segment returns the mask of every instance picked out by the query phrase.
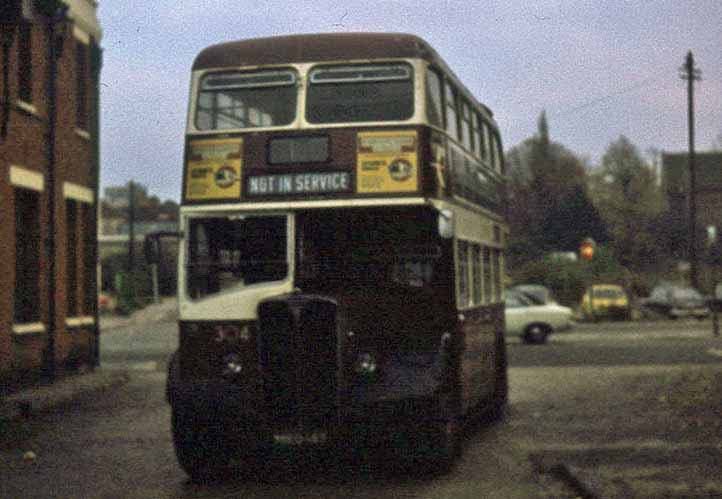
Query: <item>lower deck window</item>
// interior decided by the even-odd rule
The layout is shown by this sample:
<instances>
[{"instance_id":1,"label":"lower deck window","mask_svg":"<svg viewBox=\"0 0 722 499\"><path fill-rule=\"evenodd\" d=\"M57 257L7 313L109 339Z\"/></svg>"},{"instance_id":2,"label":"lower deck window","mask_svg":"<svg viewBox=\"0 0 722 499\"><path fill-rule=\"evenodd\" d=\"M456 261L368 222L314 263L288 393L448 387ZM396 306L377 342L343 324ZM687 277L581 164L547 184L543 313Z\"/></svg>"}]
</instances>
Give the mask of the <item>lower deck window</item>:
<instances>
[{"instance_id":1,"label":"lower deck window","mask_svg":"<svg viewBox=\"0 0 722 499\"><path fill-rule=\"evenodd\" d=\"M492 249L493 261L494 285L494 302L500 302L502 298L502 272L501 251L498 249Z\"/></svg>"},{"instance_id":2,"label":"lower deck window","mask_svg":"<svg viewBox=\"0 0 722 499\"><path fill-rule=\"evenodd\" d=\"M468 262L469 246L466 241L458 241L458 275L459 297L459 307L465 307L469 305L470 298L469 287L469 266Z\"/></svg>"},{"instance_id":3,"label":"lower deck window","mask_svg":"<svg viewBox=\"0 0 722 499\"><path fill-rule=\"evenodd\" d=\"M259 217L225 217L195 218L190 219L188 256L187 261L188 290L191 297L196 299L232 288L240 288L248 285L282 280L288 275L287 246L287 218L281 216Z\"/></svg>"},{"instance_id":4,"label":"lower deck window","mask_svg":"<svg viewBox=\"0 0 722 499\"><path fill-rule=\"evenodd\" d=\"M493 301L492 297L493 295L492 274L491 257L491 248L487 247L483 247L483 285L485 300L486 303L489 303Z\"/></svg>"},{"instance_id":5,"label":"lower deck window","mask_svg":"<svg viewBox=\"0 0 722 499\"><path fill-rule=\"evenodd\" d=\"M482 289L481 248L477 243L472 246L472 267L473 299L473 303L477 305L481 304L483 293Z\"/></svg>"}]
</instances>

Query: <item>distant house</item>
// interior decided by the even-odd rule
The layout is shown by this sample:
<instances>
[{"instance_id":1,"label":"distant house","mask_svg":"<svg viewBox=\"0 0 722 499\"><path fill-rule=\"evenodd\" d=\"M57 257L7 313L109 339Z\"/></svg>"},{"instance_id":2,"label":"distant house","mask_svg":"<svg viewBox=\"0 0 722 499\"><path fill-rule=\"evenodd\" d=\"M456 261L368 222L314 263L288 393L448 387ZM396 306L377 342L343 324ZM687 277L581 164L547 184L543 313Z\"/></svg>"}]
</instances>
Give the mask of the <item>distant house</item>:
<instances>
[{"instance_id":1,"label":"distant house","mask_svg":"<svg viewBox=\"0 0 722 499\"><path fill-rule=\"evenodd\" d=\"M96 16L97 2L93 0L1 0L0 5L0 68L0 214L0 257L3 267L0 277L0 386L29 382L43 374L51 379L65 371L96 363L98 346L96 253L96 234L99 167L98 152L98 118L101 29ZM54 44L47 44L48 30L52 30Z\"/></svg>"},{"instance_id":2,"label":"distant house","mask_svg":"<svg viewBox=\"0 0 722 499\"><path fill-rule=\"evenodd\" d=\"M116 291L116 275L127 270L128 264L130 225L129 220L129 208L130 190L129 185L106 187L101 202L101 217L98 236L101 271L101 290L112 293ZM143 242L147 234L157 232L174 232L178 230L178 204L169 200L162 202L155 196L149 195L147 187L134 182L133 266L150 279L150 274L142 272L146 267L143 251ZM173 244L163 244L164 259L158 267L161 294L172 294L175 290L177 274L176 264L177 248Z\"/></svg>"},{"instance_id":3,"label":"distant house","mask_svg":"<svg viewBox=\"0 0 722 499\"><path fill-rule=\"evenodd\" d=\"M127 209L129 205L129 186L115 186L113 187L106 187L104 190L103 202L112 208L123 209Z\"/></svg>"},{"instance_id":4,"label":"distant house","mask_svg":"<svg viewBox=\"0 0 722 499\"><path fill-rule=\"evenodd\" d=\"M697 225L701 228L706 228L710 232L719 234L722 227L722 152L695 153L695 173L697 216ZM670 210L685 218L688 217L689 172L688 153L663 153L662 158L662 187Z\"/></svg>"}]
</instances>

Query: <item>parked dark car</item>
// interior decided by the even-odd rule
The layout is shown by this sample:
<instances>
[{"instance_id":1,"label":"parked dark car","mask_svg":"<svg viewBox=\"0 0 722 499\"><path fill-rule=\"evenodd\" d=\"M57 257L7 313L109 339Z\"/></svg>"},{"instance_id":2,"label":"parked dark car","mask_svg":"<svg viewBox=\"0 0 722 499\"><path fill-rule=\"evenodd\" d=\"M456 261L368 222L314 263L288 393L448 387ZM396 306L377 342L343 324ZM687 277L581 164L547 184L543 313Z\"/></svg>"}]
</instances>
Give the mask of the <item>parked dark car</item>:
<instances>
[{"instance_id":1,"label":"parked dark car","mask_svg":"<svg viewBox=\"0 0 722 499\"><path fill-rule=\"evenodd\" d=\"M673 319L684 317L694 317L698 319L704 319L710 314L710 310L705 299L701 293L694 288L672 285L661 285L654 288L649 297L641 301L642 306Z\"/></svg>"}]
</instances>

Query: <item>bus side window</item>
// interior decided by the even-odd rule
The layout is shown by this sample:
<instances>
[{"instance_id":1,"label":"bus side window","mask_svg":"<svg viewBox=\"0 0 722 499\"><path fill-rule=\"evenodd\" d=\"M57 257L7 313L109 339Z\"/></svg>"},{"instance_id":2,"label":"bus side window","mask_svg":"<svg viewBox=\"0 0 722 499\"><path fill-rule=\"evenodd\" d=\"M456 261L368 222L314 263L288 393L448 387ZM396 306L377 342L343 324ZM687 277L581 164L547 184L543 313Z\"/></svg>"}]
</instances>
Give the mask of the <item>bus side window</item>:
<instances>
[{"instance_id":1,"label":"bus side window","mask_svg":"<svg viewBox=\"0 0 722 499\"><path fill-rule=\"evenodd\" d=\"M494 284L494 302L501 302L501 284L502 280L501 267L501 251L498 249L493 249L493 262Z\"/></svg>"},{"instance_id":2,"label":"bus side window","mask_svg":"<svg viewBox=\"0 0 722 499\"><path fill-rule=\"evenodd\" d=\"M470 114L469 106L465 99L460 99L461 107L461 138L463 146L468 150L472 149L473 140L471 135L472 131L471 127Z\"/></svg>"},{"instance_id":3,"label":"bus side window","mask_svg":"<svg viewBox=\"0 0 722 499\"><path fill-rule=\"evenodd\" d=\"M469 305L470 292L469 281L469 264L468 260L469 252L469 242L459 240L458 243L457 259L458 257L458 286L459 292L458 303L460 309Z\"/></svg>"},{"instance_id":4,"label":"bus side window","mask_svg":"<svg viewBox=\"0 0 722 499\"><path fill-rule=\"evenodd\" d=\"M443 112L441 80L437 72L431 69L428 69L426 75L426 101L427 117L429 124L443 128Z\"/></svg>"},{"instance_id":5,"label":"bus side window","mask_svg":"<svg viewBox=\"0 0 722 499\"><path fill-rule=\"evenodd\" d=\"M483 149L484 153L482 159L487 165L490 160L490 142L489 127L487 123L483 121L483 145L484 143Z\"/></svg>"},{"instance_id":6,"label":"bus side window","mask_svg":"<svg viewBox=\"0 0 722 499\"><path fill-rule=\"evenodd\" d=\"M494 132L493 139L494 161L494 170L502 174L502 155L501 144L498 135Z\"/></svg>"},{"instance_id":7,"label":"bus side window","mask_svg":"<svg viewBox=\"0 0 722 499\"><path fill-rule=\"evenodd\" d=\"M479 114L472 109L470 118L472 126L471 132L472 136L472 148L474 155L477 159L481 159L481 150L483 146L481 141L480 130L480 121Z\"/></svg>"},{"instance_id":8,"label":"bus side window","mask_svg":"<svg viewBox=\"0 0 722 499\"><path fill-rule=\"evenodd\" d=\"M491 156L490 163L490 167L497 171L498 157L498 152L496 144L496 138L493 132L491 132L490 137L491 140L490 145L490 150Z\"/></svg>"},{"instance_id":9,"label":"bus side window","mask_svg":"<svg viewBox=\"0 0 722 499\"><path fill-rule=\"evenodd\" d=\"M479 244L472 244L472 272L473 280L472 278L473 292L473 302L476 306L482 303L482 287L481 264L481 248Z\"/></svg>"},{"instance_id":10,"label":"bus side window","mask_svg":"<svg viewBox=\"0 0 722 499\"><path fill-rule=\"evenodd\" d=\"M459 131L458 116L456 102L456 93L455 91L448 82L446 82L445 89L446 124L446 129L450 137L456 140L459 140Z\"/></svg>"},{"instance_id":11,"label":"bus side window","mask_svg":"<svg viewBox=\"0 0 722 499\"><path fill-rule=\"evenodd\" d=\"M474 142L476 146L473 151L476 152L476 157L480 159L484 159L484 131L482 123L481 118L478 113L474 113Z\"/></svg>"},{"instance_id":12,"label":"bus side window","mask_svg":"<svg viewBox=\"0 0 722 499\"><path fill-rule=\"evenodd\" d=\"M490 248L484 245L483 250L483 278L484 300L485 303L489 303L493 302L492 295L493 297L492 280L491 253Z\"/></svg>"}]
</instances>

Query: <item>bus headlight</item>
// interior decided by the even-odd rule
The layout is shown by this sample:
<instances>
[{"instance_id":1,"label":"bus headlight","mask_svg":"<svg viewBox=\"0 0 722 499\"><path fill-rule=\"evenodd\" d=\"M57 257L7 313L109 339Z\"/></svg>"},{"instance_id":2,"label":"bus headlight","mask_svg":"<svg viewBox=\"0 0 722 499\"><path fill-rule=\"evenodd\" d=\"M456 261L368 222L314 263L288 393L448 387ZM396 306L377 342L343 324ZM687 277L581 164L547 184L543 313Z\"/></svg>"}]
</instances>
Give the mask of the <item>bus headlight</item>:
<instances>
[{"instance_id":1,"label":"bus headlight","mask_svg":"<svg viewBox=\"0 0 722 499\"><path fill-rule=\"evenodd\" d=\"M361 353L357 358L355 363L354 368L355 373L366 378L372 378L377 375L378 371L378 365L375 357L370 353Z\"/></svg>"},{"instance_id":2,"label":"bus headlight","mask_svg":"<svg viewBox=\"0 0 722 499\"><path fill-rule=\"evenodd\" d=\"M241 359L239 355L235 353L231 353L226 355L223 359L222 363L223 367L223 376L228 377L233 377L238 375L242 373L243 369L243 365Z\"/></svg>"}]
</instances>

